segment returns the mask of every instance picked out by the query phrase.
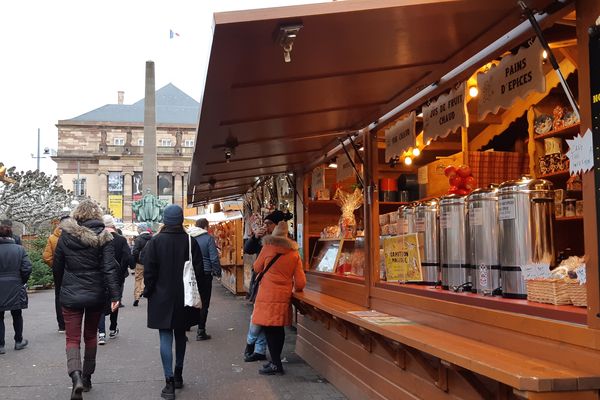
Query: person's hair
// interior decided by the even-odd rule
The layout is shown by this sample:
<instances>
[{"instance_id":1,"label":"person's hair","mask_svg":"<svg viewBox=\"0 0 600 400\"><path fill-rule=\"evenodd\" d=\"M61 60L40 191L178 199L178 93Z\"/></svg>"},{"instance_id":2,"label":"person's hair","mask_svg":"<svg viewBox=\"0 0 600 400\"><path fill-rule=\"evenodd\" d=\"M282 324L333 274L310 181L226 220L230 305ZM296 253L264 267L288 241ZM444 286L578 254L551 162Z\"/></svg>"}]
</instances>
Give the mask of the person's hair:
<instances>
[{"instance_id":1,"label":"person's hair","mask_svg":"<svg viewBox=\"0 0 600 400\"><path fill-rule=\"evenodd\" d=\"M209 227L209 223L207 219L203 218L196 220L195 226L203 229L207 229Z\"/></svg>"},{"instance_id":2,"label":"person's hair","mask_svg":"<svg viewBox=\"0 0 600 400\"><path fill-rule=\"evenodd\" d=\"M72 214L72 217L78 221L84 222L90 220L102 220L102 212L98 205L92 200L85 199L75 209Z\"/></svg>"},{"instance_id":3,"label":"person's hair","mask_svg":"<svg viewBox=\"0 0 600 400\"><path fill-rule=\"evenodd\" d=\"M12 227L12 225L13 225L11 220L9 219L5 219L0 221L0 225L5 226Z\"/></svg>"},{"instance_id":4,"label":"person's hair","mask_svg":"<svg viewBox=\"0 0 600 400\"><path fill-rule=\"evenodd\" d=\"M12 232L12 227L7 225L2 224L1 226L0 224L0 237L8 237L12 238L13 233Z\"/></svg>"}]
</instances>

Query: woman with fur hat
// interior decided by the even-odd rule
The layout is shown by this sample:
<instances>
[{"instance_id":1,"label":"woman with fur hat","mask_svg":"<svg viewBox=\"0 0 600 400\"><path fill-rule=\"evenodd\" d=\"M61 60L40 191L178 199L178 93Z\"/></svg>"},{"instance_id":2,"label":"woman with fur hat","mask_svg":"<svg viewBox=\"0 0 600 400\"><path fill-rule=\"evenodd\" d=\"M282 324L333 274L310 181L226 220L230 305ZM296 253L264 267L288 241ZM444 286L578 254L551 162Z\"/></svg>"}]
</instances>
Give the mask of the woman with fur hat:
<instances>
[{"instance_id":1,"label":"woman with fur hat","mask_svg":"<svg viewBox=\"0 0 600 400\"><path fill-rule=\"evenodd\" d=\"M272 234L262 237L262 249L253 266L255 272L262 275L259 288L255 302L252 318L252 323L263 327L266 335L271 361L259 370L260 374L269 375L284 374L281 358L285 337L285 326L291 325L292 318L291 299L293 290L302 291L306 283L306 279L298 249L298 244L288 238L288 224L284 221L279 221Z\"/></svg>"},{"instance_id":2,"label":"woman with fur hat","mask_svg":"<svg viewBox=\"0 0 600 400\"><path fill-rule=\"evenodd\" d=\"M83 200L72 213L72 217L61 222L61 234L54 254L53 267L57 284L60 288L60 301L65 322L66 338L67 370L73 381L71 400L82 399L82 392L91 390L91 375L95 372L97 345L97 329L106 299L107 291L113 312L118 308L121 296L118 273L112 241L114 237L105 229L100 208L91 200ZM82 365L80 346L83 324L85 351Z\"/></svg>"}]
</instances>

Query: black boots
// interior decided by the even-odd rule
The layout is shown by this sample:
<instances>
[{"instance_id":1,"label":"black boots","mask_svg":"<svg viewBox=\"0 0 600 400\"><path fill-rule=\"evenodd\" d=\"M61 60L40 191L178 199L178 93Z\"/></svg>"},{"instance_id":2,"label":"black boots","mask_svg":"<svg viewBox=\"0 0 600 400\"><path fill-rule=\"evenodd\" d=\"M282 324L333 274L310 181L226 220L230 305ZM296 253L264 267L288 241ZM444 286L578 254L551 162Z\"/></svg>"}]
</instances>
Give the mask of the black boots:
<instances>
[{"instance_id":1,"label":"black boots","mask_svg":"<svg viewBox=\"0 0 600 400\"><path fill-rule=\"evenodd\" d=\"M161 396L163 399L170 400L174 400L175 398L175 384L174 379L175 378L171 377L166 379L166 384L164 388L163 388L161 392Z\"/></svg>"},{"instance_id":2,"label":"black boots","mask_svg":"<svg viewBox=\"0 0 600 400\"><path fill-rule=\"evenodd\" d=\"M71 400L81 400L83 399L82 394L84 387L81 371L77 370L73 371L70 375L72 379L73 386L71 396Z\"/></svg>"},{"instance_id":3,"label":"black boots","mask_svg":"<svg viewBox=\"0 0 600 400\"><path fill-rule=\"evenodd\" d=\"M91 376L92 375L84 375L82 376L83 388L83 392L88 392L92 389Z\"/></svg>"},{"instance_id":4,"label":"black boots","mask_svg":"<svg viewBox=\"0 0 600 400\"><path fill-rule=\"evenodd\" d=\"M182 369L181 367L175 367L174 374L174 385L175 389L179 389L183 388L183 384Z\"/></svg>"},{"instance_id":5,"label":"black boots","mask_svg":"<svg viewBox=\"0 0 600 400\"><path fill-rule=\"evenodd\" d=\"M277 374L281 375L285 374L282 366L278 366L271 362L271 363L266 364L259 370L259 374L264 375L277 375Z\"/></svg>"},{"instance_id":6,"label":"black boots","mask_svg":"<svg viewBox=\"0 0 600 400\"><path fill-rule=\"evenodd\" d=\"M196 338L197 341L202 341L211 339L211 335L209 335L207 334L205 329L198 329L197 335Z\"/></svg>"},{"instance_id":7,"label":"black boots","mask_svg":"<svg viewBox=\"0 0 600 400\"><path fill-rule=\"evenodd\" d=\"M246 362L252 362L256 361L267 360L266 355L258 353L253 353L249 355L245 355L244 360Z\"/></svg>"},{"instance_id":8,"label":"black boots","mask_svg":"<svg viewBox=\"0 0 600 400\"><path fill-rule=\"evenodd\" d=\"M254 353L255 345L253 344L247 344L245 349L244 352L244 357L248 357L252 354Z\"/></svg>"}]
</instances>

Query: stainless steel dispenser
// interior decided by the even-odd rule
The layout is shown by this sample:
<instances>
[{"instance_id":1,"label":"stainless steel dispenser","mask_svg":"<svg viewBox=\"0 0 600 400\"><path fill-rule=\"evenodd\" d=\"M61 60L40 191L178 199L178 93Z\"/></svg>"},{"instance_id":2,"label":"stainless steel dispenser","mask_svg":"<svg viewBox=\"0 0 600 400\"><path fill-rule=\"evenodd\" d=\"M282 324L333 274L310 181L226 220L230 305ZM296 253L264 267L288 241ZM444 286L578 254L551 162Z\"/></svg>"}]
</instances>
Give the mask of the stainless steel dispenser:
<instances>
[{"instance_id":1,"label":"stainless steel dispenser","mask_svg":"<svg viewBox=\"0 0 600 400\"><path fill-rule=\"evenodd\" d=\"M526 298L527 294L525 282L521 273L521 266L525 265L542 263L554 266L554 241L553 234L554 212L554 193L552 183L542 179L527 178L506 182L500 185L498 193L499 201L499 223L500 243L499 248L503 296L511 298Z\"/></svg>"},{"instance_id":2,"label":"stainless steel dispenser","mask_svg":"<svg viewBox=\"0 0 600 400\"><path fill-rule=\"evenodd\" d=\"M418 238L423 278L423 283L435 285L440 281L439 241L438 222L439 203L437 199L417 204L415 211L415 228Z\"/></svg>"},{"instance_id":3,"label":"stainless steel dispenser","mask_svg":"<svg viewBox=\"0 0 600 400\"><path fill-rule=\"evenodd\" d=\"M465 218L466 214L465 201L465 197L456 195L448 195L441 198L439 203L440 215L439 223L440 233L440 258L442 281L442 289L462 290L465 284L470 282L470 270L467 258L467 236Z\"/></svg>"},{"instance_id":4,"label":"stainless steel dispenser","mask_svg":"<svg viewBox=\"0 0 600 400\"><path fill-rule=\"evenodd\" d=\"M476 189L467 197L469 249L469 261L471 268L472 292L487 295L500 287L500 268L498 247L499 237L498 210L498 189L494 188Z\"/></svg>"}]
</instances>

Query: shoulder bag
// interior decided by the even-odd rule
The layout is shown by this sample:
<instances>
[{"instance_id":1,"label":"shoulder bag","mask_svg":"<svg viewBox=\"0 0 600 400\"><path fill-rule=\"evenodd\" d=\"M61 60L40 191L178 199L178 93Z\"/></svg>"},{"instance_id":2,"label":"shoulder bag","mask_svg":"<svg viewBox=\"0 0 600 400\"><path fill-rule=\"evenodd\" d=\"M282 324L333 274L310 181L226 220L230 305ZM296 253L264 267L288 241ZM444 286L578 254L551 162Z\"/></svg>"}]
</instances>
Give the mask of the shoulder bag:
<instances>
[{"instance_id":1,"label":"shoulder bag","mask_svg":"<svg viewBox=\"0 0 600 400\"><path fill-rule=\"evenodd\" d=\"M192 255L192 248L191 237L192 236L188 235L189 253L189 259L185 262L183 272L184 294L184 305L187 306L197 308L202 308L202 303L198 288L198 286L193 264Z\"/></svg>"},{"instance_id":2,"label":"shoulder bag","mask_svg":"<svg viewBox=\"0 0 600 400\"><path fill-rule=\"evenodd\" d=\"M282 254L281 253L277 253L262 272L256 276L254 283L250 291L249 301L253 303L254 303L255 300L258 292L260 281L261 281L263 277Z\"/></svg>"}]
</instances>

